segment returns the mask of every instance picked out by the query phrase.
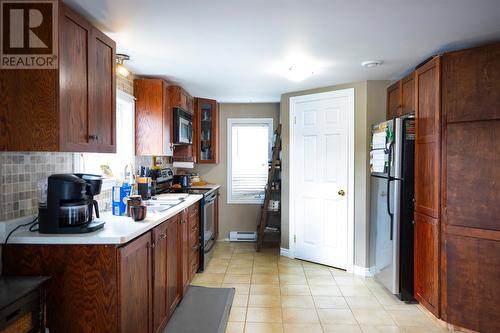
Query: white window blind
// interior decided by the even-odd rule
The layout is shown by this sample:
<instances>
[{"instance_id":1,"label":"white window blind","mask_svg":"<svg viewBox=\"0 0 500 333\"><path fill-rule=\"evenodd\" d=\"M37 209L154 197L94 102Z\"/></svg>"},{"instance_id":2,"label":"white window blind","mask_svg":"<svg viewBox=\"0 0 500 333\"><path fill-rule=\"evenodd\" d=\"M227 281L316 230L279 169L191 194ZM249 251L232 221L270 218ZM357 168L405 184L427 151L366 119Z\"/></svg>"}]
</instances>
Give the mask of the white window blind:
<instances>
[{"instance_id":1,"label":"white window blind","mask_svg":"<svg viewBox=\"0 0 500 333\"><path fill-rule=\"evenodd\" d=\"M268 163L270 158L273 122L273 118L228 118L228 203L261 204L264 198L264 191L268 175Z\"/></svg>"}]
</instances>

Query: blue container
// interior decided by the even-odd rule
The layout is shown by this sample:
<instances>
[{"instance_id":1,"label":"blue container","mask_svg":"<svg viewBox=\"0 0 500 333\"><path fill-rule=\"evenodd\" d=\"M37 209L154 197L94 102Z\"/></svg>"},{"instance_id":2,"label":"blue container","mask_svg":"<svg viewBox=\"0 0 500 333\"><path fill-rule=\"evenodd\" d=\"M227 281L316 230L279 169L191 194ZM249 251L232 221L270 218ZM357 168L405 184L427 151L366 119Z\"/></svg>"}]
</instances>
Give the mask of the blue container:
<instances>
[{"instance_id":1,"label":"blue container","mask_svg":"<svg viewBox=\"0 0 500 333\"><path fill-rule=\"evenodd\" d=\"M113 186L112 191L112 211L113 215L122 216L126 216L126 198L131 195L132 186L127 183L122 184L124 185L119 185Z\"/></svg>"}]
</instances>

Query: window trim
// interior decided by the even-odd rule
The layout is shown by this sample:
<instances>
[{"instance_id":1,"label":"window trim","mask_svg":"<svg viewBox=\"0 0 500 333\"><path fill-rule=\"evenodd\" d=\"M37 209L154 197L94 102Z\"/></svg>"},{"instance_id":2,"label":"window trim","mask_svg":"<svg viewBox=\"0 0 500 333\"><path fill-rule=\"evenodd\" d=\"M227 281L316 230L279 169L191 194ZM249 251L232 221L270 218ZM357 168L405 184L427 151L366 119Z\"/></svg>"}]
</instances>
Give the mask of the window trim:
<instances>
[{"instance_id":1,"label":"window trim","mask_svg":"<svg viewBox=\"0 0 500 333\"><path fill-rule=\"evenodd\" d=\"M233 198L232 189L232 128L234 124L268 124L268 137L269 149L268 147L269 158L270 160L272 153L272 142L273 138L274 128L273 124L274 120L273 118L254 118L246 117L244 118L228 118L227 121L227 204L237 204L262 205L263 201L255 199L245 199L247 200L237 199Z\"/></svg>"}]
</instances>

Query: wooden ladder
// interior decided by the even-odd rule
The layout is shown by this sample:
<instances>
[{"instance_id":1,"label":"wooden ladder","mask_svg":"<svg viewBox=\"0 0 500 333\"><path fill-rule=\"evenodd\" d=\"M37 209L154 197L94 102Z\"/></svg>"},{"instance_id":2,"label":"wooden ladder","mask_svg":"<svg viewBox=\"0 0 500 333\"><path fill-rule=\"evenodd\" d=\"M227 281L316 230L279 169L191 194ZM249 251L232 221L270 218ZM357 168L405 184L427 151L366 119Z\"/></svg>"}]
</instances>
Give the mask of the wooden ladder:
<instances>
[{"instance_id":1,"label":"wooden ladder","mask_svg":"<svg viewBox=\"0 0 500 333\"><path fill-rule=\"evenodd\" d=\"M280 152L282 147L281 136L281 129L282 127L280 123L275 131L276 140L273 147L272 154L271 167L269 168L267 184L265 190L265 195L264 202L262 206L261 215L260 221L257 228L258 237L257 239L256 250L259 251L262 247L265 235L265 229L267 225L268 218L269 212L269 202L273 191L271 188L272 183L275 179L275 172L281 170ZM276 167L280 164L280 168ZM281 212L281 206L279 210ZM281 204L281 198L280 201Z\"/></svg>"}]
</instances>

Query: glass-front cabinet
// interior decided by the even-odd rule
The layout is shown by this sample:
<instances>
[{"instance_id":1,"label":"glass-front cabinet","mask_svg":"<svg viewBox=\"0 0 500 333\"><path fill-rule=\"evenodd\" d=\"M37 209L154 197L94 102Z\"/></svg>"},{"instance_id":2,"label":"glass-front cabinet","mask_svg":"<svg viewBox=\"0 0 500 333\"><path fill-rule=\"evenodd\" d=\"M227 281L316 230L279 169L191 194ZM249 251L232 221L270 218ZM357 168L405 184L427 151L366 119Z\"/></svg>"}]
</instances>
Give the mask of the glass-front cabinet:
<instances>
[{"instance_id":1,"label":"glass-front cabinet","mask_svg":"<svg viewBox=\"0 0 500 333\"><path fill-rule=\"evenodd\" d=\"M215 164L218 163L218 134L219 127L218 106L217 101L209 99L196 98L197 136L198 140L197 145L197 163Z\"/></svg>"}]
</instances>

